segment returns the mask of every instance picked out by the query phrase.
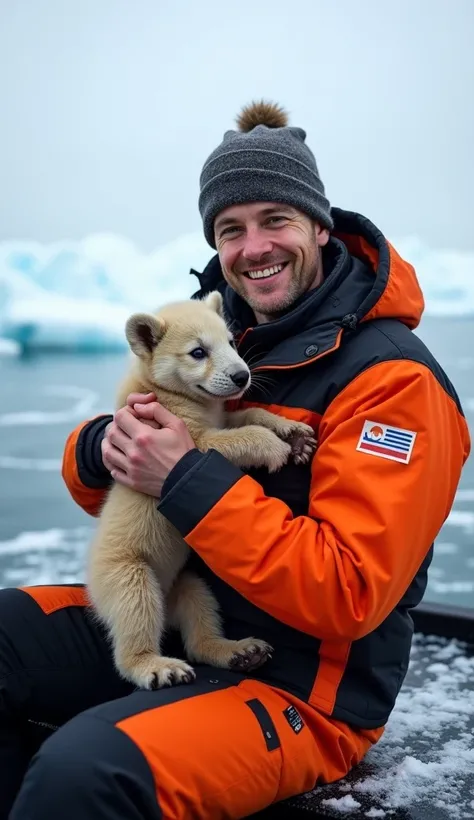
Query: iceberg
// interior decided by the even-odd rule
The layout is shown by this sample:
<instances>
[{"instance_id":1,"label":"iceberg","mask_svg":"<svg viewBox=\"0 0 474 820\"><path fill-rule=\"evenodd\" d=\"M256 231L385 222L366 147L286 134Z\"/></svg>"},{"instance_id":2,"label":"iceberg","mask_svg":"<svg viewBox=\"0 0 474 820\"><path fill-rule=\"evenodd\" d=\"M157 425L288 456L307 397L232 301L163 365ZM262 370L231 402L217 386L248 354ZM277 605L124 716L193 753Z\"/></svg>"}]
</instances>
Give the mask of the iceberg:
<instances>
[{"instance_id":1,"label":"iceberg","mask_svg":"<svg viewBox=\"0 0 474 820\"><path fill-rule=\"evenodd\" d=\"M474 252L445 249L430 249L416 237L396 238L391 242L400 255L413 265L425 297L425 315L430 316L459 317L474 316Z\"/></svg>"},{"instance_id":2,"label":"iceberg","mask_svg":"<svg viewBox=\"0 0 474 820\"><path fill-rule=\"evenodd\" d=\"M135 310L150 311L169 301L188 297L199 288L198 280L188 274L193 266L204 267L212 252L200 233L183 236L149 254L141 253L132 242L118 236L107 234L95 234L77 242L59 242L46 245L29 241L8 241L0 243L0 354L12 351L11 345L16 345L17 351L40 350L72 352L92 352L121 351L127 347L124 331L126 319Z\"/></svg>"},{"instance_id":3,"label":"iceberg","mask_svg":"<svg viewBox=\"0 0 474 820\"><path fill-rule=\"evenodd\" d=\"M31 241L0 241L0 355L10 355L23 351L90 352L123 351L127 347L124 331L126 319L135 310L152 310L169 301L189 297L198 287L198 280L190 274L191 268L201 271L214 253L200 231L183 235L150 253L142 252L134 243L123 237L112 234L93 234L80 241L60 241L47 244ZM414 236L391 240L399 253L413 264L424 292L427 315L460 317L474 314L474 253L451 250L432 250Z\"/></svg>"}]
</instances>

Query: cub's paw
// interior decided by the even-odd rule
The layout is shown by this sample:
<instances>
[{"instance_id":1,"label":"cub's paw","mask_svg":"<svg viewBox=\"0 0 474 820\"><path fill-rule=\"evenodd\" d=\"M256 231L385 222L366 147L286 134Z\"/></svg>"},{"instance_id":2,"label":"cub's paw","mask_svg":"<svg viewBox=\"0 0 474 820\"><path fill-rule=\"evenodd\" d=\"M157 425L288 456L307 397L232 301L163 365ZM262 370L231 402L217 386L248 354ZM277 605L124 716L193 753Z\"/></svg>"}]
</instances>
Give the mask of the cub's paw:
<instances>
[{"instance_id":1,"label":"cub's paw","mask_svg":"<svg viewBox=\"0 0 474 820\"><path fill-rule=\"evenodd\" d=\"M256 669L262 665L272 657L273 648L269 644L262 640L251 637L234 642L235 648L229 663L229 668L238 671L250 671Z\"/></svg>"},{"instance_id":2,"label":"cub's paw","mask_svg":"<svg viewBox=\"0 0 474 820\"><path fill-rule=\"evenodd\" d=\"M265 662L271 655L273 648L268 644L258 639L250 638L239 640L234 640L219 636L205 639L191 649L188 646L188 654L191 660L220 668L231 669L249 669L256 668Z\"/></svg>"},{"instance_id":3,"label":"cub's paw","mask_svg":"<svg viewBox=\"0 0 474 820\"><path fill-rule=\"evenodd\" d=\"M303 422L289 421L278 434L290 444L293 460L295 464L303 464L308 462L316 449L317 443L313 428Z\"/></svg>"},{"instance_id":4,"label":"cub's paw","mask_svg":"<svg viewBox=\"0 0 474 820\"><path fill-rule=\"evenodd\" d=\"M276 472L284 466L288 461L293 452L291 444L288 442L284 441L276 435L272 434L268 444L268 448L265 453L264 460L265 465L270 473Z\"/></svg>"},{"instance_id":5,"label":"cub's paw","mask_svg":"<svg viewBox=\"0 0 474 820\"><path fill-rule=\"evenodd\" d=\"M161 656L155 653L149 653L138 656L126 664L121 663L120 670L125 678L141 688L151 690L155 690L167 686L191 683L196 677L195 672L189 664L179 659Z\"/></svg>"}]
</instances>

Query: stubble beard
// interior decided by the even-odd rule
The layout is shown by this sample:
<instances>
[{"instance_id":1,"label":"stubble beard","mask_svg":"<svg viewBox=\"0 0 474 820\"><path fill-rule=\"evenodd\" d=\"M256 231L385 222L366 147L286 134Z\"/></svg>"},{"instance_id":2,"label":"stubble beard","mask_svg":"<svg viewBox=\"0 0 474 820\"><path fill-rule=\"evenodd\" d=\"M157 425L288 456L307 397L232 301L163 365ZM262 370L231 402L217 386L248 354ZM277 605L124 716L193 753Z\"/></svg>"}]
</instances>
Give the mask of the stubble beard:
<instances>
[{"instance_id":1,"label":"stubble beard","mask_svg":"<svg viewBox=\"0 0 474 820\"><path fill-rule=\"evenodd\" d=\"M247 294L245 286L241 287L239 282L238 294L249 304L256 316L265 317L265 320L270 321L277 319L289 311L291 308L304 293L319 286L322 281L322 259L319 247L315 240L313 249L313 258L311 266L305 266L307 270L302 270L298 279L293 279L290 283L287 293L279 298L277 302L273 305L267 303L259 304L259 300L255 299ZM296 260L295 258L289 262L294 265Z\"/></svg>"},{"instance_id":2,"label":"stubble beard","mask_svg":"<svg viewBox=\"0 0 474 820\"><path fill-rule=\"evenodd\" d=\"M277 302L273 305L267 303L259 304L259 300L249 298L246 300L256 315L260 315L267 318L269 321L278 318L288 311L301 295L301 291L296 282L293 282L291 287L285 295L280 297Z\"/></svg>"}]
</instances>

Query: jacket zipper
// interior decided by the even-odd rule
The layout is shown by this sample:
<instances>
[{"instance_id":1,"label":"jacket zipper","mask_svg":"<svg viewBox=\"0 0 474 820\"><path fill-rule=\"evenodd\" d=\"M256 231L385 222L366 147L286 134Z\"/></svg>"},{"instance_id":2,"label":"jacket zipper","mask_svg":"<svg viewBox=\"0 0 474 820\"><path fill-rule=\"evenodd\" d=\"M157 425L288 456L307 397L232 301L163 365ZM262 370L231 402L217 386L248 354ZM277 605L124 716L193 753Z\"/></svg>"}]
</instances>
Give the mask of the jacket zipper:
<instances>
[{"instance_id":1,"label":"jacket zipper","mask_svg":"<svg viewBox=\"0 0 474 820\"><path fill-rule=\"evenodd\" d=\"M43 721L39 721L31 719L28 719L28 723L29 723L48 729L54 730L58 730L60 727L56 725Z\"/></svg>"}]
</instances>

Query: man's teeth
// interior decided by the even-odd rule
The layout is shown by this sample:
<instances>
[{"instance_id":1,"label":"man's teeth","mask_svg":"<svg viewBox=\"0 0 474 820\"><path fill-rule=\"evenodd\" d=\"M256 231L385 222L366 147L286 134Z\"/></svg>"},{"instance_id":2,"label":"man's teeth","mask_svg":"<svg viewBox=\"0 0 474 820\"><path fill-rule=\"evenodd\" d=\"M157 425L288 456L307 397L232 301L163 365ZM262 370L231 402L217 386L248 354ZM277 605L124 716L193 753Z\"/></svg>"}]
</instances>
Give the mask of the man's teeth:
<instances>
[{"instance_id":1,"label":"man's teeth","mask_svg":"<svg viewBox=\"0 0 474 820\"><path fill-rule=\"evenodd\" d=\"M283 264L279 264L263 270L248 271L248 276L253 279L264 278L271 276L281 271L284 266Z\"/></svg>"}]
</instances>

